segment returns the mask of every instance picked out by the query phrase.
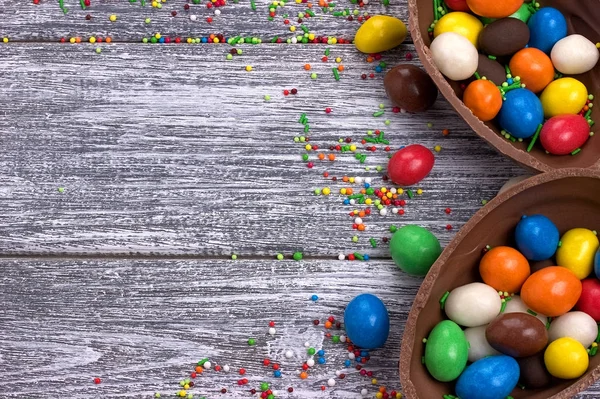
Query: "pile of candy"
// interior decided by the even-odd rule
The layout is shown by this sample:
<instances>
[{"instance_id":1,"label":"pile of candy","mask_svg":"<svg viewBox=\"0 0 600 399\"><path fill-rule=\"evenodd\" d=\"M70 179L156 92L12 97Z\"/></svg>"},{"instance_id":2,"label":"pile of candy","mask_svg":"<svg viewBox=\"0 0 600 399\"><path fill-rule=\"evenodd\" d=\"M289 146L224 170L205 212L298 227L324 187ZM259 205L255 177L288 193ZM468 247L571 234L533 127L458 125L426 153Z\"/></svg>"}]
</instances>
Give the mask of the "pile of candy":
<instances>
[{"instance_id":1,"label":"pile of candy","mask_svg":"<svg viewBox=\"0 0 600 399\"><path fill-rule=\"evenodd\" d=\"M483 282L473 282L456 288L442 297L440 303L448 319L437 323L426 340L424 363L432 377L441 382L456 381L455 390L459 399L505 399L518 384L523 389L535 389L549 386L557 379L577 379L588 371L590 356L595 356L598 350L600 313L600 244L595 231L583 228L574 228L561 235L552 221L543 215L523 217L517 226L515 233L516 249L508 246L486 247L478 268ZM556 266L543 267L535 272L530 263L554 258Z\"/></svg>"}]
</instances>

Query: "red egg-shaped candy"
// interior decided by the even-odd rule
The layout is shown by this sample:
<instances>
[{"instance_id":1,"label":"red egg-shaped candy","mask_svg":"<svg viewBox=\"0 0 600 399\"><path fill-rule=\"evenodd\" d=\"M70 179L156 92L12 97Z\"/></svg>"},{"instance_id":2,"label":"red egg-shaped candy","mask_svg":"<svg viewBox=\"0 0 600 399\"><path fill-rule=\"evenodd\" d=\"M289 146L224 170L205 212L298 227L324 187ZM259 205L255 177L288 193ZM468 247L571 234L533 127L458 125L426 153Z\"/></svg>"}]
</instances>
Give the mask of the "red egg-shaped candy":
<instances>
[{"instance_id":1,"label":"red egg-shaped candy","mask_svg":"<svg viewBox=\"0 0 600 399\"><path fill-rule=\"evenodd\" d=\"M403 186L408 186L416 184L427 176L433 167L434 163L434 154L427 148L418 144L413 144L405 147L396 152L389 161L388 166L388 176L394 183Z\"/></svg>"},{"instance_id":2,"label":"red egg-shaped candy","mask_svg":"<svg viewBox=\"0 0 600 399\"><path fill-rule=\"evenodd\" d=\"M467 4L466 0L444 0L447 6L451 9L455 11L470 11L470 9L468 5Z\"/></svg>"},{"instance_id":3,"label":"red egg-shaped candy","mask_svg":"<svg viewBox=\"0 0 600 399\"><path fill-rule=\"evenodd\" d=\"M584 144L589 137L590 129L589 124L582 115L560 115L552 117L544 124L540 134L540 141L545 150L554 155L564 155L569 154Z\"/></svg>"},{"instance_id":4,"label":"red egg-shaped candy","mask_svg":"<svg viewBox=\"0 0 600 399\"><path fill-rule=\"evenodd\" d=\"M593 278L582 280L582 292L579 300L576 305L575 309L590 315L596 322L600 322L600 280Z\"/></svg>"}]
</instances>

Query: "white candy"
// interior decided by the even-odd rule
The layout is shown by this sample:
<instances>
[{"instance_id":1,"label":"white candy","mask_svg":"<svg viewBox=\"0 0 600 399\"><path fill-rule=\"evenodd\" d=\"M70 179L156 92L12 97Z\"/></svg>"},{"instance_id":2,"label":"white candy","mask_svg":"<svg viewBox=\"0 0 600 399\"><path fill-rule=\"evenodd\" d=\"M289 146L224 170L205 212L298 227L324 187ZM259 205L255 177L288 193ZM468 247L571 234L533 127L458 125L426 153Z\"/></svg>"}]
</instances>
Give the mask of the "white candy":
<instances>
[{"instance_id":1,"label":"white candy","mask_svg":"<svg viewBox=\"0 0 600 399\"><path fill-rule=\"evenodd\" d=\"M445 304L445 311L449 319L460 325L467 327L475 327L487 324L493 320L499 313L501 309L502 303L497 291L493 288L485 284L476 282L461 286L453 290L448 297Z\"/></svg>"},{"instance_id":2,"label":"white candy","mask_svg":"<svg viewBox=\"0 0 600 399\"><path fill-rule=\"evenodd\" d=\"M291 350L287 350L285 353L285 357L288 359L292 358L293 356L293 351Z\"/></svg>"},{"instance_id":3,"label":"white candy","mask_svg":"<svg viewBox=\"0 0 600 399\"><path fill-rule=\"evenodd\" d=\"M572 34L558 41L551 50L551 59L554 66L558 71L564 74L581 74L589 71L593 69L597 63L600 57L599 51L595 44L582 35L576 34Z\"/></svg>"},{"instance_id":4,"label":"white candy","mask_svg":"<svg viewBox=\"0 0 600 399\"><path fill-rule=\"evenodd\" d=\"M307 360L306 363L309 367L313 367L315 364L315 362L313 358L311 358Z\"/></svg>"},{"instance_id":5,"label":"white candy","mask_svg":"<svg viewBox=\"0 0 600 399\"><path fill-rule=\"evenodd\" d=\"M506 304L504 313L529 313L527 306L518 295L514 295L511 300L509 300ZM539 313L536 316L545 326L547 321L547 316Z\"/></svg>"},{"instance_id":6,"label":"white candy","mask_svg":"<svg viewBox=\"0 0 600 399\"><path fill-rule=\"evenodd\" d=\"M332 387L335 386L336 383L334 379L332 378L331 377L328 381L328 386Z\"/></svg>"},{"instance_id":7,"label":"white candy","mask_svg":"<svg viewBox=\"0 0 600 399\"><path fill-rule=\"evenodd\" d=\"M489 344L486 338L486 333L487 325L482 326L468 328L464 330L465 336L469 344L468 358L469 362L474 362L488 356L501 354Z\"/></svg>"},{"instance_id":8,"label":"white candy","mask_svg":"<svg viewBox=\"0 0 600 399\"><path fill-rule=\"evenodd\" d=\"M352 205L353 205L357 202L353 199L352 199L348 202Z\"/></svg>"},{"instance_id":9,"label":"white candy","mask_svg":"<svg viewBox=\"0 0 600 399\"><path fill-rule=\"evenodd\" d=\"M197 20L197 16L195 15L190 15L190 19L191 21L195 21Z\"/></svg>"},{"instance_id":10,"label":"white candy","mask_svg":"<svg viewBox=\"0 0 600 399\"><path fill-rule=\"evenodd\" d=\"M203 365L202 367L205 369L210 369L212 365L210 362L211 361L206 361Z\"/></svg>"},{"instance_id":11,"label":"white candy","mask_svg":"<svg viewBox=\"0 0 600 399\"><path fill-rule=\"evenodd\" d=\"M226 366L223 366L223 370L224 372L228 372L230 371L230 367L228 365L224 365Z\"/></svg>"},{"instance_id":12,"label":"white candy","mask_svg":"<svg viewBox=\"0 0 600 399\"><path fill-rule=\"evenodd\" d=\"M340 254L339 253L338 258L340 261L345 259L345 255L344 254Z\"/></svg>"},{"instance_id":13,"label":"white candy","mask_svg":"<svg viewBox=\"0 0 600 399\"><path fill-rule=\"evenodd\" d=\"M354 360L355 358L355 357L354 353L349 353L348 356L349 359Z\"/></svg>"},{"instance_id":14,"label":"white candy","mask_svg":"<svg viewBox=\"0 0 600 399\"><path fill-rule=\"evenodd\" d=\"M355 183L358 184L362 184L363 182L363 178L359 176L355 177ZM364 3L364 0L363 1Z\"/></svg>"},{"instance_id":15,"label":"white candy","mask_svg":"<svg viewBox=\"0 0 600 399\"><path fill-rule=\"evenodd\" d=\"M362 224L363 222L363 221L360 217L356 217L354 221L355 224Z\"/></svg>"},{"instance_id":16,"label":"white candy","mask_svg":"<svg viewBox=\"0 0 600 399\"><path fill-rule=\"evenodd\" d=\"M430 45L430 49L433 61L443 75L450 79L458 81L467 79L473 76L477 69L479 53L473 44L465 37L453 32L446 32L436 37Z\"/></svg>"},{"instance_id":17,"label":"white candy","mask_svg":"<svg viewBox=\"0 0 600 399\"><path fill-rule=\"evenodd\" d=\"M276 333L276 329L272 327L268 329L270 330L268 331L270 335L275 335Z\"/></svg>"},{"instance_id":18,"label":"white candy","mask_svg":"<svg viewBox=\"0 0 600 399\"><path fill-rule=\"evenodd\" d=\"M595 340L598 334L598 326L593 318L586 313L579 311L574 311L565 314L553 320L550 326L549 333L549 341L551 342L563 337L569 337L579 341L587 349Z\"/></svg>"}]
</instances>

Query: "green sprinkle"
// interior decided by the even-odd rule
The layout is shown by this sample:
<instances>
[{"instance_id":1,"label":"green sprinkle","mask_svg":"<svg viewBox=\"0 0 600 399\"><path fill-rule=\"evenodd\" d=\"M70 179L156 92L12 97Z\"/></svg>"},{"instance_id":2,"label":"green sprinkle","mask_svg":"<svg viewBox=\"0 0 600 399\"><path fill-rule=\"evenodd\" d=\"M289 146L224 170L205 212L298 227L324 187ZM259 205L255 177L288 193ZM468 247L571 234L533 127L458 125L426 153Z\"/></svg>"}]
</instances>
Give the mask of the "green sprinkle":
<instances>
[{"instance_id":1,"label":"green sprinkle","mask_svg":"<svg viewBox=\"0 0 600 399\"><path fill-rule=\"evenodd\" d=\"M256 11L254 10L256 10L256 5L255 0L250 0L250 2L252 10Z\"/></svg>"},{"instance_id":2,"label":"green sprinkle","mask_svg":"<svg viewBox=\"0 0 600 399\"><path fill-rule=\"evenodd\" d=\"M593 357L594 356L597 354L598 348L596 345L595 347L591 347L593 348L591 349L589 354Z\"/></svg>"},{"instance_id":3,"label":"green sprinkle","mask_svg":"<svg viewBox=\"0 0 600 399\"><path fill-rule=\"evenodd\" d=\"M310 356L314 355L316 352L315 348L310 347L310 348L307 349L307 354Z\"/></svg>"},{"instance_id":4,"label":"green sprinkle","mask_svg":"<svg viewBox=\"0 0 600 399\"><path fill-rule=\"evenodd\" d=\"M581 148L578 148L572 152L571 151L571 155L574 155L572 156L579 154L577 153L581 152Z\"/></svg>"},{"instance_id":5,"label":"green sprinkle","mask_svg":"<svg viewBox=\"0 0 600 399\"><path fill-rule=\"evenodd\" d=\"M248 345L250 346L254 346L256 344L256 340L252 338L249 338L247 342Z\"/></svg>"},{"instance_id":6,"label":"green sprinkle","mask_svg":"<svg viewBox=\"0 0 600 399\"><path fill-rule=\"evenodd\" d=\"M284 255L280 253L279 252L276 256L277 261L278 260L282 260L284 259Z\"/></svg>"},{"instance_id":7,"label":"green sprinkle","mask_svg":"<svg viewBox=\"0 0 600 399\"><path fill-rule=\"evenodd\" d=\"M237 256L238 255L234 254L232 255L231 256L232 261L233 260L237 260Z\"/></svg>"},{"instance_id":8,"label":"green sprinkle","mask_svg":"<svg viewBox=\"0 0 600 399\"><path fill-rule=\"evenodd\" d=\"M271 96L269 95L265 95L264 98L265 101L269 101L271 100Z\"/></svg>"},{"instance_id":9,"label":"green sprinkle","mask_svg":"<svg viewBox=\"0 0 600 399\"><path fill-rule=\"evenodd\" d=\"M261 391L263 391L263 392L268 390L269 388L269 384L266 382L261 382L260 387Z\"/></svg>"},{"instance_id":10,"label":"green sprinkle","mask_svg":"<svg viewBox=\"0 0 600 399\"><path fill-rule=\"evenodd\" d=\"M332 342L335 343L339 343L340 341L340 337L336 335L332 336Z\"/></svg>"},{"instance_id":11,"label":"green sprinkle","mask_svg":"<svg viewBox=\"0 0 600 399\"><path fill-rule=\"evenodd\" d=\"M340 80L339 74L337 68L333 67L335 68L332 68L332 70L335 80L338 81Z\"/></svg>"},{"instance_id":12,"label":"green sprinkle","mask_svg":"<svg viewBox=\"0 0 600 399\"><path fill-rule=\"evenodd\" d=\"M497 57L492 55L488 55L488 58L492 60L496 60L497 58Z\"/></svg>"},{"instance_id":13,"label":"green sprinkle","mask_svg":"<svg viewBox=\"0 0 600 399\"><path fill-rule=\"evenodd\" d=\"M373 117L379 117L381 116L386 112L382 110L380 111L378 111L373 113Z\"/></svg>"},{"instance_id":14,"label":"green sprinkle","mask_svg":"<svg viewBox=\"0 0 600 399\"><path fill-rule=\"evenodd\" d=\"M300 26L301 28L305 33L309 33L309 30L306 26L302 25Z\"/></svg>"},{"instance_id":15,"label":"green sprinkle","mask_svg":"<svg viewBox=\"0 0 600 399\"><path fill-rule=\"evenodd\" d=\"M421 361L422 364L425 364L425 356L422 356Z\"/></svg>"},{"instance_id":16,"label":"green sprinkle","mask_svg":"<svg viewBox=\"0 0 600 399\"><path fill-rule=\"evenodd\" d=\"M432 128L433 127L433 123L429 122L428 121L427 126L428 128Z\"/></svg>"},{"instance_id":17,"label":"green sprinkle","mask_svg":"<svg viewBox=\"0 0 600 399\"><path fill-rule=\"evenodd\" d=\"M397 227L394 225L390 225L389 230L391 233L395 233L397 231Z\"/></svg>"},{"instance_id":18,"label":"green sprinkle","mask_svg":"<svg viewBox=\"0 0 600 399\"><path fill-rule=\"evenodd\" d=\"M355 243L359 241L359 237L356 235L354 235L351 240Z\"/></svg>"},{"instance_id":19,"label":"green sprinkle","mask_svg":"<svg viewBox=\"0 0 600 399\"><path fill-rule=\"evenodd\" d=\"M314 190L314 194L316 195L320 195L321 194L321 190L317 188L317 189Z\"/></svg>"},{"instance_id":20,"label":"green sprinkle","mask_svg":"<svg viewBox=\"0 0 600 399\"><path fill-rule=\"evenodd\" d=\"M600 343L600 324L598 326L599 328L599 332L595 341L595 342Z\"/></svg>"},{"instance_id":21,"label":"green sprinkle","mask_svg":"<svg viewBox=\"0 0 600 399\"><path fill-rule=\"evenodd\" d=\"M539 124L534 135L527 148L527 152L530 152L532 149L538 138L540 133L543 126L542 124Z\"/></svg>"},{"instance_id":22,"label":"green sprinkle","mask_svg":"<svg viewBox=\"0 0 600 399\"><path fill-rule=\"evenodd\" d=\"M506 308L507 303L504 299L502 302L500 313L504 313Z\"/></svg>"},{"instance_id":23,"label":"green sprinkle","mask_svg":"<svg viewBox=\"0 0 600 399\"><path fill-rule=\"evenodd\" d=\"M477 80L480 80L481 78L480 74L477 72L475 72L474 75Z\"/></svg>"},{"instance_id":24,"label":"green sprinkle","mask_svg":"<svg viewBox=\"0 0 600 399\"><path fill-rule=\"evenodd\" d=\"M315 72L311 73L311 79L317 79L318 76L317 73L313 73Z\"/></svg>"},{"instance_id":25,"label":"green sprinkle","mask_svg":"<svg viewBox=\"0 0 600 399\"><path fill-rule=\"evenodd\" d=\"M369 241L372 247L375 248L377 247L377 243L375 239L374 238L370 238L370 240Z\"/></svg>"},{"instance_id":26,"label":"green sprinkle","mask_svg":"<svg viewBox=\"0 0 600 399\"><path fill-rule=\"evenodd\" d=\"M446 301L450 294L450 293L448 290L442 297L439 302L440 304L441 309L444 310Z\"/></svg>"},{"instance_id":27,"label":"green sprinkle","mask_svg":"<svg viewBox=\"0 0 600 399\"><path fill-rule=\"evenodd\" d=\"M364 258L362 254L355 252L354 255L355 258L362 261L364 260Z\"/></svg>"},{"instance_id":28,"label":"green sprinkle","mask_svg":"<svg viewBox=\"0 0 600 399\"><path fill-rule=\"evenodd\" d=\"M326 48L324 55L327 56L329 56L330 52L330 49L328 48Z\"/></svg>"},{"instance_id":29,"label":"green sprinkle","mask_svg":"<svg viewBox=\"0 0 600 399\"><path fill-rule=\"evenodd\" d=\"M59 193L64 193L65 189L63 187L59 187L58 190Z\"/></svg>"},{"instance_id":30,"label":"green sprinkle","mask_svg":"<svg viewBox=\"0 0 600 399\"><path fill-rule=\"evenodd\" d=\"M537 316L537 313L534 311L530 309L527 309L527 313L528 313L534 316Z\"/></svg>"},{"instance_id":31,"label":"green sprinkle","mask_svg":"<svg viewBox=\"0 0 600 399\"><path fill-rule=\"evenodd\" d=\"M412 199L414 195L412 191L412 190L409 189L406 191L409 198L410 199Z\"/></svg>"},{"instance_id":32,"label":"green sprinkle","mask_svg":"<svg viewBox=\"0 0 600 399\"><path fill-rule=\"evenodd\" d=\"M208 358L205 358L201 359L200 362L199 360L197 364L198 366L202 366L209 360Z\"/></svg>"},{"instance_id":33,"label":"green sprinkle","mask_svg":"<svg viewBox=\"0 0 600 399\"><path fill-rule=\"evenodd\" d=\"M294 252L293 257L294 260L299 261L303 259L303 253L298 251L296 252Z\"/></svg>"},{"instance_id":34,"label":"green sprinkle","mask_svg":"<svg viewBox=\"0 0 600 399\"><path fill-rule=\"evenodd\" d=\"M547 320L545 326L548 331L551 325L552 318L548 317L547 316Z\"/></svg>"}]
</instances>

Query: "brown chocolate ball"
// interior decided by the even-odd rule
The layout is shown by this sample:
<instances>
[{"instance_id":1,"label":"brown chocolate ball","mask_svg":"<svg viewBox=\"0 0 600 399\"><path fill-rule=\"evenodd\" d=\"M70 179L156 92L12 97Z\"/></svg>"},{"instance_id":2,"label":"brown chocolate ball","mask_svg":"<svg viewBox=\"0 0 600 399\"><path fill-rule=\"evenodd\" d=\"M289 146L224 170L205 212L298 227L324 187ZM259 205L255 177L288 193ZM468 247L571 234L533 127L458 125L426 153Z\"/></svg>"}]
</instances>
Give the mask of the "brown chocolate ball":
<instances>
[{"instance_id":1,"label":"brown chocolate ball","mask_svg":"<svg viewBox=\"0 0 600 399\"><path fill-rule=\"evenodd\" d=\"M427 110L433 105L437 98L438 92L437 88L428 74L418 67L407 64L401 64L388 71L384 79L384 87L388 96L395 105L409 112L421 112Z\"/></svg>"}]
</instances>

